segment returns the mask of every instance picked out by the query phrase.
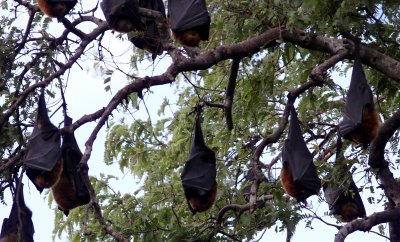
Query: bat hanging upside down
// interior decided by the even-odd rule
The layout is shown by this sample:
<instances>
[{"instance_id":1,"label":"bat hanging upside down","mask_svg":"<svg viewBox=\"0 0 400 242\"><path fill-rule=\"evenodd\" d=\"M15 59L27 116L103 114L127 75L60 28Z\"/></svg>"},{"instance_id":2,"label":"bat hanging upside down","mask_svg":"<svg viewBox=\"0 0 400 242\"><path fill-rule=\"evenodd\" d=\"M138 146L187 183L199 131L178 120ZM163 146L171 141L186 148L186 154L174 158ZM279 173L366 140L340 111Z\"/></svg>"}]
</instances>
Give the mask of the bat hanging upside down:
<instances>
[{"instance_id":1,"label":"bat hanging upside down","mask_svg":"<svg viewBox=\"0 0 400 242\"><path fill-rule=\"evenodd\" d=\"M176 42L185 46L193 47L197 47L199 44L201 40L205 40L205 38L201 36L208 36L208 32L209 30L205 26L201 26L199 27L198 27L183 31L173 31L173 35Z\"/></svg>"},{"instance_id":2,"label":"bat hanging upside down","mask_svg":"<svg viewBox=\"0 0 400 242\"><path fill-rule=\"evenodd\" d=\"M355 142L361 144L364 148L368 147L368 146L377 135L378 132L381 125L381 120L379 116L379 113L375 110L374 106L370 104L366 104L363 109L362 117L362 121L360 125L353 131L349 134L350 139Z\"/></svg>"},{"instance_id":3,"label":"bat hanging upside down","mask_svg":"<svg viewBox=\"0 0 400 242\"><path fill-rule=\"evenodd\" d=\"M55 184L57 183L60 178L63 168L62 160L60 159L55 165L52 171L45 171L34 169L27 169L27 176L32 177L32 181L36 187L37 187L40 192L45 188L49 188Z\"/></svg>"},{"instance_id":4,"label":"bat hanging upside down","mask_svg":"<svg viewBox=\"0 0 400 242\"><path fill-rule=\"evenodd\" d=\"M315 193L305 188L299 183L294 181L289 163L290 162L283 162L283 166L281 170L280 177L283 187L286 193L290 196L294 198L298 201L305 201L307 198Z\"/></svg>"},{"instance_id":5,"label":"bat hanging upside down","mask_svg":"<svg viewBox=\"0 0 400 242\"><path fill-rule=\"evenodd\" d=\"M76 5L77 1L78 0L38 0L38 4L41 11L50 17L55 18L59 18L63 17Z\"/></svg>"},{"instance_id":6,"label":"bat hanging upside down","mask_svg":"<svg viewBox=\"0 0 400 242\"><path fill-rule=\"evenodd\" d=\"M185 194L188 202L189 208L194 215L197 212L203 212L211 208L214 203L216 199L217 191L217 183L215 182L213 186L211 191L206 191L199 189L191 188L193 189L188 189Z\"/></svg>"}]
</instances>

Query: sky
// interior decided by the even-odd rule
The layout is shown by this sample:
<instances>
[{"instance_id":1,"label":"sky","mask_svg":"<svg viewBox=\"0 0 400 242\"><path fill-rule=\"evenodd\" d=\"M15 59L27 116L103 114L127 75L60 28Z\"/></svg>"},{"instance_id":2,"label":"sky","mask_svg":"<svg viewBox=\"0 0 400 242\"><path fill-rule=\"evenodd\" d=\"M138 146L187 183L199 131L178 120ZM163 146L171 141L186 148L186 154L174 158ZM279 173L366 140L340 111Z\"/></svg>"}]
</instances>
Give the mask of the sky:
<instances>
[{"instance_id":1,"label":"sky","mask_svg":"<svg viewBox=\"0 0 400 242\"><path fill-rule=\"evenodd\" d=\"M82 68L75 65L69 73L68 87L65 94L68 105L69 115L75 120L86 114L91 113L106 105L118 89L129 83L125 76L120 73L115 74L111 81L111 92L105 91L104 78L94 69L94 62L86 58L79 63ZM52 236L54 213L56 206L54 202L48 207L48 195L46 191L40 194L29 180L25 179L24 196L28 206L33 212L33 220L35 227L34 241L51 241ZM117 164L110 167L105 165L103 157L104 152L105 128L103 127L94 144L92 153L89 163L89 175L99 175L100 173L114 175L121 178L117 181L112 182L111 186L123 193L133 193L132 185L140 182L127 172L122 172ZM312 224L314 229L305 228L304 222L299 224L291 242L318 241L333 241L336 229L326 225L316 219ZM115 56L120 56L121 62L128 63L134 47L127 41L121 41L108 31L103 41ZM157 110L166 95L171 99L174 87L169 85L151 88L152 93L144 97L153 120L157 120ZM162 74L168 66L169 58L164 58L160 63L157 59L154 65L148 62L143 62L140 66L139 76ZM370 233L356 232L347 237L346 242L369 242L386 241L382 238ZM85 143L96 123L92 122L79 128L75 133L79 146L83 152ZM276 233L272 227L266 231L261 241L285 241L286 231ZM366 191L362 195L368 215L381 209L380 205L371 205L365 200L370 194ZM313 196L309 201L310 206L318 206L319 214L329 210L327 204L318 205L318 196ZM63 30L63 26L53 19L51 30L53 35L57 36ZM0 221L9 215L10 206L0 208ZM147 114L142 107L139 112L134 114L136 118L147 119ZM343 86L348 87L350 79L349 74L345 77L339 77ZM62 118L60 112L52 118L54 124L60 123ZM114 110L112 119L116 120L126 116ZM48 106L58 107L57 99L48 99ZM335 219L325 216L326 222L335 223ZM54 241L67 241L64 235L60 238L56 237ZM11 204L10 194L6 194L6 201ZM121 68L129 68L128 65L122 65ZM98 16L103 18L101 11Z\"/></svg>"}]
</instances>

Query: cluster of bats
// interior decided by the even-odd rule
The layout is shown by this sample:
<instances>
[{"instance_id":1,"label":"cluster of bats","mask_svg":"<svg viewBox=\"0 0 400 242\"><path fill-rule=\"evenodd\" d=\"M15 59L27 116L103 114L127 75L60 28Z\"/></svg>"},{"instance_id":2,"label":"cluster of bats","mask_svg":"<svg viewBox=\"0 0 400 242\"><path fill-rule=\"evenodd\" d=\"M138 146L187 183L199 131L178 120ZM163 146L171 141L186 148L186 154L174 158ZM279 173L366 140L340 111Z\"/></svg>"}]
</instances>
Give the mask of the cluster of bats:
<instances>
[{"instance_id":1,"label":"cluster of bats","mask_svg":"<svg viewBox=\"0 0 400 242\"><path fill-rule=\"evenodd\" d=\"M27 175L40 193L46 188L51 188L54 199L66 216L71 209L88 203L90 199L89 191L84 184L82 175L77 168L82 156L72 131L64 130L62 134L58 128L51 123L47 111L43 90L39 97L37 118L32 134L29 139L24 164ZM365 77L359 54L359 43L356 42L355 57L351 82L343 115L343 119L339 125L338 154L341 146L341 137L360 144L365 148L377 135L381 122L379 115L374 106L372 92ZM181 178L189 209L192 213L203 212L211 208L216 199L217 191L215 153L205 143L201 128L201 113L199 109L196 116L193 138L189 158L185 163ZM282 166L280 178L286 193L300 202L319 192L321 185L312 157L303 138L296 112L292 104L290 112L289 132L282 151ZM165 8L162 0L102 0L101 7L108 23L115 31L123 33L134 31L143 31L146 36L130 38L137 48L147 49L152 53L159 53L158 32L155 20L148 18L140 18L139 7L159 11L165 16ZM210 17L204 0L168 0L168 18L175 40L183 45L193 47L198 45L200 41L208 39L210 23ZM342 221L347 222L366 215L365 209L358 191L346 164L339 162L337 157L338 174L332 174L331 182L323 183L324 194L333 214L339 215ZM23 197L23 184L19 182L14 197L14 201L9 218L4 219L1 231L0 242L23 241L28 242L33 241L34 228L31 220L32 212L26 207ZM38 3L41 10L50 17L60 18L66 15L76 4L78 0L39 0ZM68 127L73 120L65 114L64 126Z\"/></svg>"},{"instance_id":2,"label":"cluster of bats","mask_svg":"<svg viewBox=\"0 0 400 242\"><path fill-rule=\"evenodd\" d=\"M338 172L333 172L328 175L328 181L323 184L324 195L332 213L340 216L341 221L348 222L360 217L365 217L366 212L357 187L354 182L347 166L340 155L342 143L341 137L363 146L365 149L376 138L381 124L381 120L378 112L375 108L373 100L373 94L365 76L360 57L360 44L357 40L355 43L355 60L352 73L350 87L347 96L342 120L339 124L339 130L336 159L334 166ZM318 193L321 186L321 181L317 175L316 168L312 161L312 156L307 147L302 136L296 112L292 105L291 110L288 138L285 141L284 147L282 153L282 158L283 162L280 176L282 184L287 194L299 201L304 201L310 196Z\"/></svg>"},{"instance_id":3,"label":"cluster of bats","mask_svg":"<svg viewBox=\"0 0 400 242\"><path fill-rule=\"evenodd\" d=\"M153 54L160 54L162 51L160 41L160 34L158 30L154 19L140 17L139 12L139 8L144 8L160 12L165 18L165 7L162 0L103 0L100 4L107 22L112 29L121 33L128 33L133 31L144 32L144 36L138 36L130 37L130 41L137 47L148 51ZM168 0L168 22L173 34L175 41L185 46L192 47L198 46L201 40L208 40L210 25L210 16L206 6L205 0Z\"/></svg>"},{"instance_id":4,"label":"cluster of bats","mask_svg":"<svg viewBox=\"0 0 400 242\"><path fill-rule=\"evenodd\" d=\"M363 202L347 165L343 160L341 156L342 137L361 145L366 148L377 135L381 124L381 120L378 112L374 106L372 91L366 79L359 55L360 45L357 41L355 48L355 59L350 86L343 114L343 118L339 125L339 130L336 159L333 172L327 176L327 181L322 185L313 161L313 157L304 140L295 108L291 104L290 111L290 120L288 134L282 150L282 167L280 177L283 187L288 195L294 198L299 202L305 202L308 197L319 193L321 186L323 187L325 198L333 215L338 215L343 222L348 222L360 217L365 217L366 213ZM207 211L215 202L217 189L216 176L216 160L214 152L206 146L201 130L199 112L196 117L194 135L189 158L185 164L181 178L189 208L193 213Z\"/></svg>"},{"instance_id":5,"label":"cluster of bats","mask_svg":"<svg viewBox=\"0 0 400 242\"><path fill-rule=\"evenodd\" d=\"M141 17L139 14L139 8L144 8L160 12L165 18L165 8L163 0L103 0L100 4L107 22L112 29L121 33L128 33L134 31L143 32L145 36L139 36L131 37L130 40L136 47L146 50L154 54L160 54L160 38L156 23L152 18ZM203 40L208 40L209 36L209 30L211 21L209 13L206 6L205 0L168 0L168 22L172 31L176 42L186 46L193 47L198 46L199 42ZM78 0L38 0L38 4L41 11L50 17L59 19L65 16L76 4Z\"/></svg>"},{"instance_id":6,"label":"cluster of bats","mask_svg":"<svg viewBox=\"0 0 400 242\"><path fill-rule=\"evenodd\" d=\"M78 165L83 155L78 146L73 131L67 128L61 133L59 129L51 123L47 111L43 89L39 97L37 115L36 121L31 135L28 140L24 164L27 175L40 193L47 188L51 188L53 197L59 208L67 217L70 210L79 206L89 203L90 199L90 195L88 190L83 181L84 177L78 170ZM34 231L31 219L32 213L26 206L23 199L22 183L17 183L17 191L14 196L14 201L9 218L4 219L0 237L0 242L9 242L22 241L26 242L33 241L33 235ZM69 127L72 123L72 119L65 114L64 123L64 127Z\"/></svg>"}]
</instances>

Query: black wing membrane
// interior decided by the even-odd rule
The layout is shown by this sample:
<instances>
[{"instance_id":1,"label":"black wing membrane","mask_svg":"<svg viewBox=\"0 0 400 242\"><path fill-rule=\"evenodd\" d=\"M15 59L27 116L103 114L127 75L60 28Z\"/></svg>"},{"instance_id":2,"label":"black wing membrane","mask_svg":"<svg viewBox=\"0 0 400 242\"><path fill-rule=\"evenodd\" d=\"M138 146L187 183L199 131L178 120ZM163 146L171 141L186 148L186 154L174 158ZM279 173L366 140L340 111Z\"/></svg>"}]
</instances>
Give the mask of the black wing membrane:
<instances>
[{"instance_id":1,"label":"black wing membrane","mask_svg":"<svg viewBox=\"0 0 400 242\"><path fill-rule=\"evenodd\" d=\"M171 28L174 31L184 31L202 26L208 26L209 29L211 20L206 4L204 0L168 0L168 13L170 18ZM206 36L202 36L203 40L208 40L208 32Z\"/></svg>"},{"instance_id":2,"label":"black wing membrane","mask_svg":"<svg viewBox=\"0 0 400 242\"><path fill-rule=\"evenodd\" d=\"M39 97L38 112L36 122L32 133L28 141L26 155L24 163L27 169L26 172L31 181L35 184L36 188L40 191L51 186L55 181L57 175L52 176L51 174L55 168L57 162L60 162L61 152L60 144L61 145L60 133L57 127L51 123L47 112L44 95L44 91L43 89ZM44 176L48 181L38 183L36 179L40 176Z\"/></svg>"},{"instance_id":3,"label":"black wing membrane","mask_svg":"<svg viewBox=\"0 0 400 242\"><path fill-rule=\"evenodd\" d=\"M139 4L138 0L103 0L100 4L102 10L107 22L110 26L112 28L118 31L120 27L119 25L123 23L119 21L128 21L132 26L135 30L142 31L144 30L144 25L138 12ZM134 29L132 29L127 31L120 31L123 32L128 32Z\"/></svg>"},{"instance_id":4,"label":"black wing membrane","mask_svg":"<svg viewBox=\"0 0 400 242\"><path fill-rule=\"evenodd\" d=\"M52 188L54 198L57 203L60 210L64 212L65 215L68 215L70 210L79 206L86 204L90 201L90 195L88 190L85 185L82 177L80 173L77 169L80 161L83 155L79 148L73 132L66 129L63 134L62 155L63 167L64 167L63 171L59 180ZM66 127L72 124L72 119L66 115L64 125Z\"/></svg>"},{"instance_id":5,"label":"black wing membrane","mask_svg":"<svg viewBox=\"0 0 400 242\"><path fill-rule=\"evenodd\" d=\"M215 154L206 144L202 133L200 121L200 117L196 117L195 130L192 142L189 158L186 162L181 177L182 182L185 194L188 201L194 197L206 199L213 195L210 194L214 189L216 193L216 159ZM189 203L189 207L194 212L196 212L196 209L193 210ZM212 200L216 199L214 197ZM213 200L211 204L212 206Z\"/></svg>"},{"instance_id":6,"label":"black wing membrane","mask_svg":"<svg viewBox=\"0 0 400 242\"><path fill-rule=\"evenodd\" d=\"M158 54L161 52L160 45L160 35L158 30L156 24L155 20L151 18L144 18L145 26L144 37L131 37L130 40L135 46L141 49L146 50L154 54ZM165 8L164 4L162 0L139 0L139 7L153 10L161 12L165 18Z\"/></svg>"},{"instance_id":7,"label":"black wing membrane","mask_svg":"<svg viewBox=\"0 0 400 242\"><path fill-rule=\"evenodd\" d=\"M302 135L297 114L293 106L292 105L291 110L288 137L285 141L282 153L283 167L288 168L292 179L293 179L293 186L295 187L295 191L289 192L287 188L286 189L289 194L301 194L293 196L301 202L311 195L318 194L319 190L321 187L321 181L318 176L313 162L313 158L307 147Z\"/></svg>"},{"instance_id":8,"label":"black wing membrane","mask_svg":"<svg viewBox=\"0 0 400 242\"><path fill-rule=\"evenodd\" d=\"M343 119L339 125L339 132L343 138L349 139L348 135L360 125L362 121L363 109L366 105L373 105L373 95L370 87L367 80L362 66L361 59L359 53L359 43L356 43L356 51L354 64L351 79L349 90L347 95L345 107L343 111Z\"/></svg>"},{"instance_id":9,"label":"black wing membrane","mask_svg":"<svg viewBox=\"0 0 400 242\"><path fill-rule=\"evenodd\" d=\"M65 4L66 7L64 15L66 15L68 13L73 9L77 2L77 0L43 0L49 4Z\"/></svg>"},{"instance_id":10,"label":"black wing membrane","mask_svg":"<svg viewBox=\"0 0 400 242\"><path fill-rule=\"evenodd\" d=\"M339 181L343 181L342 184L332 184L328 183L323 185L324 195L326 200L329 205L329 209L331 210L333 215L340 215L344 222L349 222L359 217L366 217L366 211L357 187L352 178L351 174L347 171L348 172L341 172L339 177L337 177L333 180Z\"/></svg>"},{"instance_id":11,"label":"black wing membrane","mask_svg":"<svg viewBox=\"0 0 400 242\"><path fill-rule=\"evenodd\" d=\"M25 203L23 195L23 185L22 182L17 190L9 217L4 219L1 230L0 239L1 242L14 242L19 241L30 242L34 242L33 237L34 231L35 233L33 223L31 219L32 217L32 213Z\"/></svg>"},{"instance_id":12,"label":"black wing membrane","mask_svg":"<svg viewBox=\"0 0 400 242\"><path fill-rule=\"evenodd\" d=\"M329 208L334 215L340 215L342 220L345 222L349 222L359 217L366 217L366 211L357 187L355 183L349 170L348 166L341 161L342 155L341 156L342 141L340 135L339 135L337 143L337 148L335 166L339 168L339 172L331 172L328 176L328 182L324 183L323 188L325 198L329 206Z\"/></svg>"}]
</instances>

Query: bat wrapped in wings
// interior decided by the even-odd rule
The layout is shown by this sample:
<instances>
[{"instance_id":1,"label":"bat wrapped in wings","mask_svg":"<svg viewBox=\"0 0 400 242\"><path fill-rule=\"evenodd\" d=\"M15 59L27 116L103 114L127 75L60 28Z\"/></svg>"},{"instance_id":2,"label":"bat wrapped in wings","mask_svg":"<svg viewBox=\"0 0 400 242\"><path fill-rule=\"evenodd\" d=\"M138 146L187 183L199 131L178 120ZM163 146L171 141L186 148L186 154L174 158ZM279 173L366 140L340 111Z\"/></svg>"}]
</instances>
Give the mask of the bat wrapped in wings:
<instances>
[{"instance_id":1,"label":"bat wrapped in wings","mask_svg":"<svg viewBox=\"0 0 400 242\"><path fill-rule=\"evenodd\" d=\"M329 205L329 209L331 210L332 214L341 216L341 220L345 222L349 222L359 217L366 217L366 212L362 200L357 187L353 180L350 172L346 168L348 167L343 165L340 172L338 177L332 178L332 181L336 181L334 183L332 182L325 183L323 186L324 195L326 200Z\"/></svg>"},{"instance_id":2,"label":"bat wrapped in wings","mask_svg":"<svg viewBox=\"0 0 400 242\"><path fill-rule=\"evenodd\" d=\"M154 56L162 53L160 34L157 28L156 21L152 18L146 17L144 19L145 25L144 36L135 36L130 38L130 41L138 48L148 51L153 54L153 59L156 57ZM165 8L164 4L162 0L139 0L139 7L148 9L161 12L165 18Z\"/></svg>"},{"instance_id":3,"label":"bat wrapped in wings","mask_svg":"<svg viewBox=\"0 0 400 242\"><path fill-rule=\"evenodd\" d=\"M215 201L217 192L216 171L216 159L214 151L207 147L202 133L199 114L196 116L194 135L188 161L186 161L181 178L184 190L185 196L187 200L189 208L193 214L205 211L212 207L212 206Z\"/></svg>"},{"instance_id":4,"label":"bat wrapped in wings","mask_svg":"<svg viewBox=\"0 0 400 242\"><path fill-rule=\"evenodd\" d=\"M307 147L302 135L297 114L293 106L292 105L291 110L288 136L284 143L282 154L282 158L283 162L280 177L283 186L287 194L294 198L299 202L304 201L310 196L318 193L321 187L321 181L317 175L316 168L313 162L313 158Z\"/></svg>"},{"instance_id":5,"label":"bat wrapped in wings","mask_svg":"<svg viewBox=\"0 0 400 242\"><path fill-rule=\"evenodd\" d=\"M118 32L125 33L136 30L139 31L143 31L145 26L144 25L139 14L139 4L138 0L103 0L100 4L102 10L104 15L107 22L111 28Z\"/></svg>"},{"instance_id":6,"label":"bat wrapped in wings","mask_svg":"<svg viewBox=\"0 0 400 242\"><path fill-rule=\"evenodd\" d=\"M39 192L42 192L44 188L49 188L57 182L62 171L61 150L60 146L61 144L61 136L58 128L53 125L50 121L47 111L44 94L44 90L42 90L39 99L37 116L33 131L28 141L27 146L26 155L24 160L24 164L26 168L26 173L29 178L34 184Z\"/></svg>"},{"instance_id":7,"label":"bat wrapped in wings","mask_svg":"<svg viewBox=\"0 0 400 242\"><path fill-rule=\"evenodd\" d=\"M16 241L25 242L34 242L33 237L34 232L35 232L32 220L32 213L30 209L26 206L23 195L23 184L18 182L17 185L17 191L15 195L14 200L9 217L4 219L1 230L0 238L0 242L18 242Z\"/></svg>"},{"instance_id":8,"label":"bat wrapped in wings","mask_svg":"<svg viewBox=\"0 0 400 242\"><path fill-rule=\"evenodd\" d=\"M336 159L334 167L337 167L339 172L331 172L328 176L328 181L323 184L323 189L325 198L333 215L340 215L341 220L345 222L349 222L359 217L365 217L366 213L365 208L357 187L348 168L348 166L341 161L341 151L342 143L340 135L338 138L337 145Z\"/></svg>"},{"instance_id":9,"label":"bat wrapped in wings","mask_svg":"<svg viewBox=\"0 0 400 242\"><path fill-rule=\"evenodd\" d=\"M369 144L376 136L381 125L379 114L374 107L373 96L370 86L368 84L362 65L360 55L360 43L356 42L355 51L355 59L351 79L349 90L346 99L346 103L343 112L343 118L339 125L339 132L343 138L347 139L360 144L365 148L369 145Z\"/></svg>"},{"instance_id":10,"label":"bat wrapped in wings","mask_svg":"<svg viewBox=\"0 0 400 242\"><path fill-rule=\"evenodd\" d=\"M209 32L211 20L205 1L206 0L168 0L168 11L169 19L171 27L175 40L183 45L193 47L197 46L201 40L208 40L209 36Z\"/></svg>"},{"instance_id":11,"label":"bat wrapped in wings","mask_svg":"<svg viewBox=\"0 0 400 242\"><path fill-rule=\"evenodd\" d=\"M52 188L53 197L57 204L59 209L64 212L65 215L68 216L70 210L79 206L86 204L90 201L90 197L89 192L84 183L81 175L78 171L78 165L83 155L79 148L72 130L65 128L63 135L63 143L61 148L62 152L62 159L64 168L59 180ZM66 115L65 116L64 127L67 127L72 124L72 119Z\"/></svg>"}]
</instances>

